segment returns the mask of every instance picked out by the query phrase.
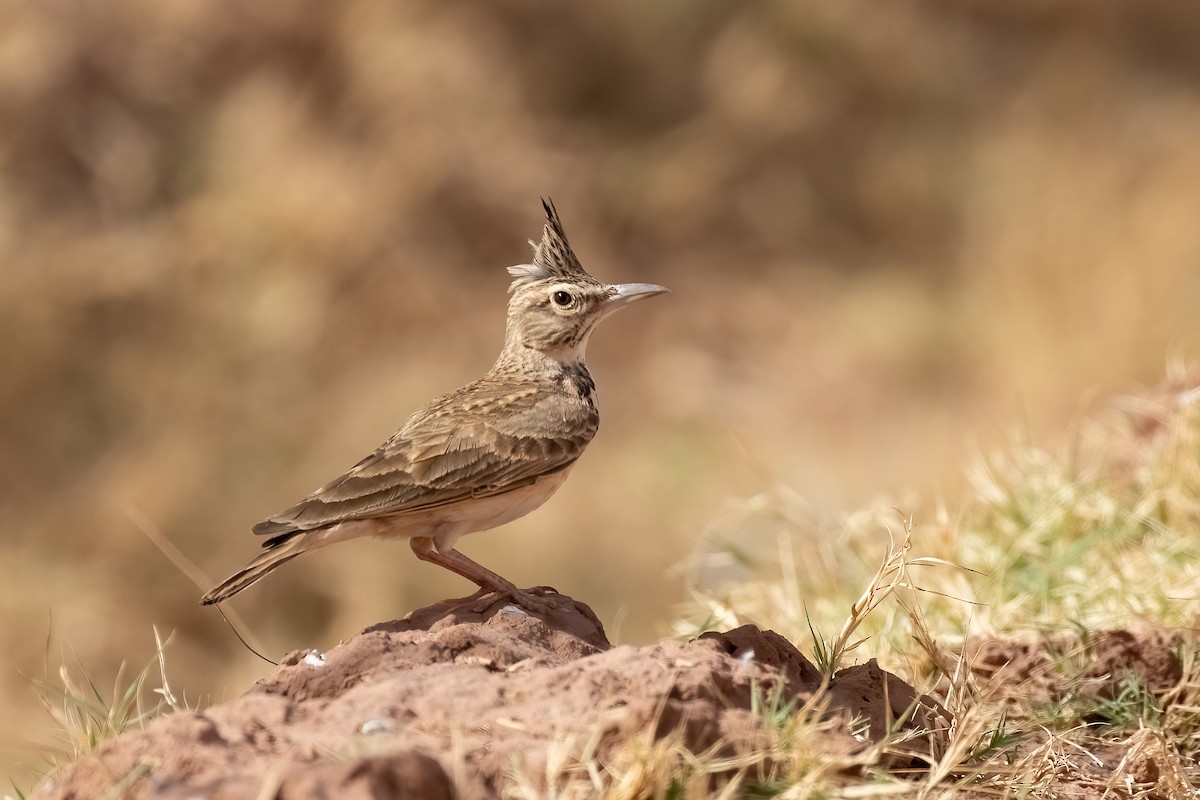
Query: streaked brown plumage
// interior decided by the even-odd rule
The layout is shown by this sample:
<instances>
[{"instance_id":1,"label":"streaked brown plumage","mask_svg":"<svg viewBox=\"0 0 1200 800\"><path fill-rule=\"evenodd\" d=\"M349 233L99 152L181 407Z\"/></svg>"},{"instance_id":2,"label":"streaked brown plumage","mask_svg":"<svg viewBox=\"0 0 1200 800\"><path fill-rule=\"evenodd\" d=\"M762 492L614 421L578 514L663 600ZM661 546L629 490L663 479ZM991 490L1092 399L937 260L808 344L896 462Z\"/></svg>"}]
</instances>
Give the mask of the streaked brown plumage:
<instances>
[{"instance_id":1,"label":"streaked brown plumage","mask_svg":"<svg viewBox=\"0 0 1200 800\"><path fill-rule=\"evenodd\" d=\"M663 287L647 284L606 285L586 274L571 250L553 204L543 203L547 218L541 242L534 245L533 263L508 268L513 277L504 346L494 366L484 377L433 401L412 415L398 432L348 471L288 509L256 525L253 533L266 536L265 553L203 596L202 604L222 602L289 560L308 551L358 536L408 538L417 557L446 567L490 591L502 594L535 611L547 602L524 591L453 549L460 536L510 522L542 504L560 485L597 430L599 420L592 380L584 363L587 340L599 320L632 301L668 291Z\"/></svg>"}]
</instances>

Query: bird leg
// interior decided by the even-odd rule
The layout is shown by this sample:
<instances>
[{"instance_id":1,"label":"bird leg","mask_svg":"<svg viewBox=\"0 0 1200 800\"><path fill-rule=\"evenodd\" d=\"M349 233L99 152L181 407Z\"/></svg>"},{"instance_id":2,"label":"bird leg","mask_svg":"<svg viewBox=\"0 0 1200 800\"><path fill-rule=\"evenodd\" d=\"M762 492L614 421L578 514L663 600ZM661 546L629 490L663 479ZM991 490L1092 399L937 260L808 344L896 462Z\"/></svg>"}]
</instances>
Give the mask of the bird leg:
<instances>
[{"instance_id":1,"label":"bird leg","mask_svg":"<svg viewBox=\"0 0 1200 800\"><path fill-rule=\"evenodd\" d=\"M409 540L412 550L419 559L441 566L471 581L481 587L480 591L464 600L468 601L483 597L490 593L509 598L517 605L529 611L544 613L556 605L553 601L521 589L494 572L472 560L454 549L439 551L431 537L414 537ZM490 603L479 602L473 609L481 613ZM541 591L549 587L537 587Z\"/></svg>"}]
</instances>

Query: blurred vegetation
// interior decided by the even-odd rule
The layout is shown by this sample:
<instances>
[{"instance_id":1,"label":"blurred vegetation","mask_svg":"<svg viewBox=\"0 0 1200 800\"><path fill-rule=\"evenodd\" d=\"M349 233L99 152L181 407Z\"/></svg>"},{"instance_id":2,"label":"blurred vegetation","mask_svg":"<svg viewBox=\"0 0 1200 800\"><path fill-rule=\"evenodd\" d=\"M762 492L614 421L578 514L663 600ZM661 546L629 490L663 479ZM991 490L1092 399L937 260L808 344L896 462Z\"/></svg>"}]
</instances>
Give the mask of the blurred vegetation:
<instances>
[{"instance_id":1,"label":"blurred vegetation","mask_svg":"<svg viewBox=\"0 0 1200 800\"><path fill-rule=\"evenodd\" d=\"M6 568L0 600L0 744L39 739L39 707L30 679L51 672L68 647L102 684L123 660L146 664L155 652L151 626L173 632L173 680L189 701L229 697L262 671L138 526L146 519L216 580L249 558L258 545L247 529L357 460L423 402L488 368L502 337L507 265L524 261L540 225L539 196L554 196L580 259L599 278L666 283L675 293L608 322L590 348L604 415L603 431L558 497L527 519L462 544L467 553L522 585L548 583L592 604L618 639L640 641L662 632L683 583L670 573L729 502L782 480L828 517L864 499L935 488L953 508L965 451L991 448L1018 420L1030 431L1055 430L1076 414L1080 397L1157 381L1167 360L1195 353L1200 297L1200 6L1184 2L770 3L288 2L0 1L0 555ZM362 626L472 588L416 560L403 547L364 541L294 563L235 602L270 652L330 644ZM36 756L13 750L13 774L36 769Z\"/></svg>"}]
</instances>

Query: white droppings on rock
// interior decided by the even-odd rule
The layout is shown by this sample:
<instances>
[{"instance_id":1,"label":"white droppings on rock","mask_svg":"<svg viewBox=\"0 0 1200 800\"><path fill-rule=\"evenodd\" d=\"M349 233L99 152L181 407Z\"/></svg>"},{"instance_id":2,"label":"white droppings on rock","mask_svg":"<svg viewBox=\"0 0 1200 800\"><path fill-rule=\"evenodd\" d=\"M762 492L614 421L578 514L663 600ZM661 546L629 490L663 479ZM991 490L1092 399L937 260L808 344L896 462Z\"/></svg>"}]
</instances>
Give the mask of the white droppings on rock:
<instances>
[{"instance_id":1,"label":"white droppings on rock","mask_svg":"<svg viewBox=\"0 0 1200 800\"><path fill-rule=\"evenodd\" d=\"M311 649L303 658L302 663L310 667L319 668L326 666L326 655L315 649Z\"/></svg>"},{"instance_id":2,"label":"white droppings on rock","mask_svg":"<svg viewBox=\"0 0 1200 800\"><path fill-rule=\"evenodd\" d=\"M391 719L374 719L364 722L361 726L359 732L364 735L371 735L392 732L396 729L395 721Z\"/></svg>"}]
</instances>

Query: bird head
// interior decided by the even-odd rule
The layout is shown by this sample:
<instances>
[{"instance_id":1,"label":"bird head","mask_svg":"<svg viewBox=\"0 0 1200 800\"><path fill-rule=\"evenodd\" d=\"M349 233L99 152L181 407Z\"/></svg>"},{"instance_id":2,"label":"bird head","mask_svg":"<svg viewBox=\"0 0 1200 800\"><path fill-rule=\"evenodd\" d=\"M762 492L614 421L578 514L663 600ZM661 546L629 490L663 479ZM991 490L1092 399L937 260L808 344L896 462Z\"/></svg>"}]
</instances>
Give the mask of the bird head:
<instances>
[{"instance_id":1,"label":"bird head","mask_svg":"<svg viewBox=\"0 0 1200 800\"><path fill-rule=\"evenodd\" d=\"M553 202L543 201L546 217L541 242L530 242L534 252L532 263L509 267L508 271L515 278L509 289L512 295L509 306L505 353L511 356L523 349L532 349L564 363L582 361L590 333L602 319L633 302L670 291L662 286L638 283L610 285L597 280L585 272L569 245Z\"/></svg>"}]
</instances>

